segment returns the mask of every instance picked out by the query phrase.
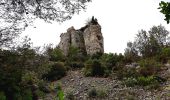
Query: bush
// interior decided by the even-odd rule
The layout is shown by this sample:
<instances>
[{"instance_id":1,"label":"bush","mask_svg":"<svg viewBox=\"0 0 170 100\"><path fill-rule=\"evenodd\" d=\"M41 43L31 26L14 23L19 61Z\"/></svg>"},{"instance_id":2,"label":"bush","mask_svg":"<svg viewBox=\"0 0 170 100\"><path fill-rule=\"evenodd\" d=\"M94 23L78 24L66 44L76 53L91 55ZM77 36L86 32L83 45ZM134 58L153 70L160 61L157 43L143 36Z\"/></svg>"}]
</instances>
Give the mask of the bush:
<instances>
[{"instance_id":1,"label":"bush","mask_svg":"<svg viewBox=\"0 0 170 100\"><path fill-rule=\"evenodd\" d=\"M155 57L157 61L163 63L167 63L170 58L170 47L163 47L165 48L161 48L161 50L159 54L157 55L155 56L157 57Z\"/></svg>"},{"instance_id":2,"label":"bush","mask_svg":"<svg viewBox=\"0 0 170 100\"><path fill-rule=\"evenodd\" d=\"M133 86L137 85L137 79L132 77L128 78L124 80L124 84L129 87L133 87Z\"/></svg>"},{"instance_id":3,"label":"bush","mask_svg":"<svg viewBox=\"0 0 170 100\"><path fill-rule=\"evenodd\" d=\"M91 56L91 59L100 59L102 57L103 53L99 52L96 53Z\"/></svg>"},{"instance_id":4,"label":"bush","mask_svg":"<svg viewBox=\"0 0 170 100\"><path fill-rule=\"evenodd\" d=\"M102 89L99 89L93 88L89 90L88 93L88 97L91 98L105 98L107 95L107 91Z\"/></svg>"},{"instance_id":5,"label":"bush","mask_svg":"<svg viewBox=\"0 0 170 100\"><path fill-rule=\"evenodd\" d=\"M72 69L83 68L84 67L84 63L82 62L70 62L69 65Z\"/></svg>"},{"instance_id":6,"label":"bush","mask_svg":"<svg viewBox=\"0 0 170 100\"><path fill-rule=\"evenodd\" d=\"M49 47L46 51L48 56L49 56L49 60L52 61L64 61L65 59L65 57L62 51L58 48L54 48L54 49Z\"/></svg>"},{"instance_id":7,"label":"bush","mask_svg":"<svg viewBox=\"0 0 170 100\"><path fill-rule=\"evenodd\" d=\"M143 86L147 86L147 88L151 89L155 89L159 87L159 83L157 79L154 78L154 76L150 76L146 77L140 76L142 77L138 77L137 81L138 79L138 85Z\"/></svg>"},{"instance_id":8,"label":"bush","mask_svg":"<svg viewBox=\"0 0 170 100\"><path fill-rule=\"evenodd\" d=\"M57 92L56 100L64 100L64 93L62 89L61 83L58 83L56 88L55 88Z\"/></svg>"},{"instance_id":9,"label":"bush","mask_svg":"<svg viewBox=\"0 0 170 100\"><path fill-rule=\"evenodd\" d=\"M91 60L90 60L85 64L84 75L87 76L106 76L107 72L106 74L107 70L106 67L105 67L101 64L99 60L95 59Z\"/></svg>"},{"instance_id":10,"label":"bush","mask_svg":"<svg viewBox=\"0 0 170 100\"><path fill-rule=\"evenodd\" d=\"M157 73L160 69L161 66L163 66L159 63L155 61L157 60L151 59L143 59L145 60L141 60L139 64L140 64L140 69L138 70L141 75L144 76L149 76L157 74Z\"/></svg>"},{"instance_id":11,"label":"bush","mask_svg":"<svg viewBox=\"0 0 170 100\"><path fill-rule=\"evenodd\" d=\"M5 96L4 92L0 92L0 100L6 100L6 96Z\"/></svg>"},{"instance_id":12,"label":"bush","mask_svg":"<svg viewBox=\"0 0 170 100\"><path fill-rule=\"evenodd\" d=\"M134 78L130 77L132 78L128 78L124 80L124 84L127 86L132 87L138 85L139 86L143 86L148 88L149 89L155 89L159 87L159 83L157 79L153 76L149 76L145 77L143 76L139 76L141 77Z\"/></svg>"},{"instance_id":13,"label":"bush","mask_svg":"<svg viewBox=\"0 0 170 100\"><path fill-rule=\"evenodd\" d=\"M27 89L23 91L24 97L23 95L23 100L32 100L33 99L33 95L31 89Z\"/></svg>"},{"instance_id":14,"label":"bush","mask_svg":"<svg viewBox=\"0 0 170 100\"><path fill-rule=\"evenodd\" d=\"M43 78L46 78L47 80L51 80L50 81L59 79L66 75L66 66L65 68L64 63L60 62L56 62L57 63L53 63L51 66L51 69L47 74L43 75Z\"/></svg>"},{"instance_id":15,"label":"bush","mask_svg":"<svg viewBox=\"0 0 170 100\"><path fill-rule=\"evenodd\" d=\"M88 96L91 98L97 97L97 92L96 88L93 88L88 91Z\"/></svg>"},{"instance_id":16,"label":"bush","mask_svg":"<svg viewBox=\"0 0 170 100\"><path fill-rule=\"evenodd\" d=\"M107 91L103 89L99 89L101 90L98 90L98 97L101 98L105 98L107 95Z\"/></svg>"},{"instance_id":17,"label":"bush","mask_svg":"<svg viewBox=\"0 0 170 100\"><path fill-rule=\"evenodd\" d=\"M116 75L118 79L129 78L135 78L139 76L140 76L138 72L137 73L136 68L128 68L121 66L120 65L117 71L116 70Z\"/></svg>"}]
</instances>

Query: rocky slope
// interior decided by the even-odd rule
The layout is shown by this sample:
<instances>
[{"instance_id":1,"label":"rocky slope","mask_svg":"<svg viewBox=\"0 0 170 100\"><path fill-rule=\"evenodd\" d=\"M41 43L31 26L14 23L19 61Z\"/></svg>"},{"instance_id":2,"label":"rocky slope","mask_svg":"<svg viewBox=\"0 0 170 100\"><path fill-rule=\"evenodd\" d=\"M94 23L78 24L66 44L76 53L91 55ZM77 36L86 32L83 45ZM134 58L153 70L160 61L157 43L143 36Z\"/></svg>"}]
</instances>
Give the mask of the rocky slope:
<instances>
[{"instance_id":1,"label":"rocky slope","mask_svg":"<svg viewBox=\"0 0 170 100\"><path fill-rule=\"evenodd\" d=\"M54 84L58 84L56 83L60 82L62 83L62 88L65 94L65 97L70 93L74 94L75 100L170 100L170 78L163 86L162 84L162 88L157 90L150 90L144 89L144 88L139 86L133 87L126 87L126 86L122 84L123 83L115 78L117 77L108 78L90 77L84 77L82 71L83 70L78 70L74 71L69 71L66 77L65 77L58 81L54 82ZM88 94L89 92L92 88L96 88L105 91L107 95L106 95L102 98L89 98ZM56 94L56 93L52 94L48 94L46 98L46 100L53 100L53 99ZM165 74L170 75L170 65L167 70L164 71ZM65 100L68 100L66 97Z\"/></svg>"},{"instance_id":2,"label":"rocky slope","mask_svg":"<svg viewBox=\"0 0 170 100\"><path fill-rule=\"evenodd\" d=\"M73 26L68 29L66 33L62 33L60 36L61 40L58 46L64 53L66 55L68 55L69 47L71 46L75 47L79 49L81 54L85 54L92 55L98 52L103 53L104 53L104 48L103 37L101 31L101 27L98 23L97 19L94 19L94 17L92 17L91 21L85 26L77 30L76 29L75 30Z\"/></svg>"}]
</instances>

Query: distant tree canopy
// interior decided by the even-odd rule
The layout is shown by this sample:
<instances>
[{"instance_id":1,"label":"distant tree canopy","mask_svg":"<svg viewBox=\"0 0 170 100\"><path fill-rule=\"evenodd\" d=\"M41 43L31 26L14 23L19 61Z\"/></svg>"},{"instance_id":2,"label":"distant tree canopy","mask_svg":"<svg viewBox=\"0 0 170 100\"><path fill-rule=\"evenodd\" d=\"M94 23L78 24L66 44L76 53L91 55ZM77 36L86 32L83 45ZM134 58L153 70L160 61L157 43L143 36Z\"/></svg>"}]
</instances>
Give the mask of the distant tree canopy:
<instances>
[{"instance_id":1,"label":"distant tree canopy","mask_svg":"<svg viewBox=\"0 0 170 100\"><path fill-rule=\"evenodd\" d=\"M165 15L165 19L164 19L169 25L170 17L170 2L166 2L162 1L159 3L159 8L157 9L160 9L160 12Z\"/></svg>"},{"instance_id":2,"label":"distant tree canopy","mask_svg":"<svg viewBox=\"0 0 170 100\"><path fill-rule=\"evenodd\" d=\"M133 58L137 58L135 57L139 55L145 58L148 57L152 57L156 55L160 54L160 53L162 50L162 48L166 48L170 46L169 43L170 43L169 38L169 32L161 25L157 26L153 26L148 32L144 30L139 31L136 37L134 43L130 42L126 45L128 46L126 50L125 48L125 55L128 55L129 59L130 57L133 62Z\"/></svg>"}]
</instances>

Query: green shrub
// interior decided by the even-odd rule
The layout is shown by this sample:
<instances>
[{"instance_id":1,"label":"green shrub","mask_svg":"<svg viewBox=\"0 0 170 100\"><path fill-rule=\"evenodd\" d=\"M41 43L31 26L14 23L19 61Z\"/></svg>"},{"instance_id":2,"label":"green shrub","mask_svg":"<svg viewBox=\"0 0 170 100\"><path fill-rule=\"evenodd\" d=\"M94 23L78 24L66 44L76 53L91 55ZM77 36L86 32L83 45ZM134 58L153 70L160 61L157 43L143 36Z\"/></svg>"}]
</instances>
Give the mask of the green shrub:
<instances>
[{"instance_id":1,"label":"green shrub","mask_svg":"<svg viewBox=\"0 0 170 100\"><path fill-rule=\"evenodd\" d=\"M44 100L45 96L45 93L39 89L35 91L35 94L39 97L37 98L42 98Z\"/></svg>"},{"instance_id":2,"label":"green shrub","mask_svg":"<svg viewBox=\"0 0 170 100\"><path fill-rule=\"evenodd\" d=\"M115 71L116 73L117 78L121 80L121 79L126 78L135 78L139 76L140 76L138 72L137 73L136 68L129 68L119 66L121 67L117 69L119 70Z\"/></svg>"},{"instance_id":3,"label":"green shrub","mask_svg":"<svg viewBox=\"0 0 170 100\"><path fill-rule=\"evenodd\" d=\"M132 77L128 78L124 80L124 84L127 86L132 87L136 85L137 85L137 79Z\"/></svg>"},{"instance_id":4,"label":"green shrub","mask_svg":"<svg viewBox=\"0 0 170 100\"><path fill-rule=\"evenodd\" d=\"M154 82L155 81L153 77L154 76L150 76L146 77L143 76L139 77L138 77L137 81L138 79L138 84L142 86L146 86Z\"/></svg>"},{"instance_id":5,"label":"green shrub","mask_svg":"<svg viewBox=\"0 0 170 100\"><path fill-rule=\"evenodd\" d=\"M143 59L145 60L141 60L139 64L140 64L140 69L138 70L141 75L144 76L149 76L157 74L157 73L160 69L160 68L162 65L155 60L153 59Z\"/></svg>"},{"instance_id":6,"label":"green shrub","mask_svg":"<svg viewBox=\"0 0 170 100\"><path fill-rule=\"evenodd\" d=\"M105 76L107 74L107 70L106 67L105 67L101 64L99 60L95 59L91 60L90 60L85 64L84 75L87 76Z\"/></svg>"},{"instance_id":7,"label":"green shrub","mask_svg":"<svg viewBox=\"0 0 170 100\"><path fill-rule=\"evenodd\" d=\"M43 78L46 78L47 80L51 80L50 81L59 79L66 75L66 66L65 68L64 63L60 62L55 62L57 63L53 63L51 67L51 69L47 74L43 75Z\"/></svg>"},{"instance_id":8,"label":"green shrub","mask_svg":"<svg viewBox=\"0 0 170 100\"><path fill-rule=\"evenodd\" d=\"M149 76L145 77L143 76L139 76L141 77L134 78L130 77L132 78L128 78L124 80L124 84L127 86L132 87L138 85L139 86L143 86L149 89L155 89L159 87L159 83L157 79L153 76Z\"/></svg>"},{"instance_id":9,"label":"green shrub","mask_svg":"<svg viewBox=\"0 0 170 100\"><path fill-rule=\"evenodd\" d=\"M31 89L27 89L23 91L23 95L24 94L22 99L25 100L33 100L33 95Z\"/></svg>"},{"instance_id":10,"label":"green shrub","mask_svg":"<svg viewBox=\"0 0 170 100\"><path fill-rule=\"evenodd\" d=\"M22 85L28 85L37 84L35 85L39 84L40 81L37 76L37 73L36 73L32 71L26 71L25 74L22 75Z\"/></svg>"},{"instance_id":11,"label":"green shrub","mask_svg":"<svg viewBox=\"0 0 170 100\"><path fill-rule=\"evenodd\" d=\"M96 88L93 88L88 91L88 96L91 98L97 97L98 94Z\"/></svg>"},{"instance_id":12,"label":"green shrub","mask_svg":"<svg viewBox=\"0 0 170 100\"><path fill-rule=\"evenodd\" d=\"M147 86L147 88L151 89L155 89L159 87L159 83L157 79L153 76L147 76L149 77L140 76L142 77L138 77L137 81L138 79L138 85L143 86Z\"/></svg>"},{"instance_id":13,"label":"green shrub","mask_svg":"<svg viewBox=\"0 0 170 100\"><path fill-rule=\"evenodd\" d=\"M102 57L103 53L99 52L96 53L91 56L91 59L100 59Z\"/></svg>"},{"instance_id":14,"label":"green shrub","mask_svg":"<svg viewBox=\"0 0 170 100\"><path fill-rule=\"evenodd\" d=\"M161 48L161 50L160 54L156 55L157 62L158 61L163 63L167 63L170 58L170 47L163 47L165 48Z\"/></svg>"},{"instance_id":15,"label":"green shrub","mask_svg":"<svg viewBox=\"0 0 170 100\"><path fill-rule=\"evenodd\" d=\"M51 48L48 48L47 51L46 51L49 57L49 60L52 61L64 61L65 59L65 57L62 51L58 48L53 48L55 49Z\"/></svg>"},{"instance_id":16,"label":"green shrub","mask_svg":"<svg viewBox=\"0 0 170 100\"><path fill-rule=\"evenodd\" d=\"M73 62L69 63L69 65L72 69L83 68L84 67L84 63L82 62Z\"/></svg>"},{"instance_id":17,"label":"green shrub","mask_svg":"<svg viewBox=\"0 0 170 100\"><path fill-rule=\"evenodd\" d=\"M57 93L56 100L64 100L64 93L62 89L61 83L58 83L56 89Z\"/></svg>"},{"instance_id":18,"label":"green shrub","mask_svg":"<svg viewBox=\"0 0 170 100\"><path fill-rule=\"evenodd\" d=\"M100 98L104 98L108 95L106 90L104 89L99 89L98 92L98 97Z\"/></svg>"},{"instance_id":19,"label":"green shrub","mask_svg":"<svg viewBox=\"0 0 170 100\"><path fill-rule=\"evenodd\" d=\"M88 97L91 98L105 98L107 95L107 91L105 89L101 89L91 88L88 92Z\"/></svg>"},{"instance_id":20,"label":"green shrub","mask_svg":"<svg viewBox=\"0 0 170 100\"><path fill-rule=\"evenodd\" d=\"M0 92L0 100L6 100L6 96L5 96L4 92Z\"/></svg>"}]
</instances>

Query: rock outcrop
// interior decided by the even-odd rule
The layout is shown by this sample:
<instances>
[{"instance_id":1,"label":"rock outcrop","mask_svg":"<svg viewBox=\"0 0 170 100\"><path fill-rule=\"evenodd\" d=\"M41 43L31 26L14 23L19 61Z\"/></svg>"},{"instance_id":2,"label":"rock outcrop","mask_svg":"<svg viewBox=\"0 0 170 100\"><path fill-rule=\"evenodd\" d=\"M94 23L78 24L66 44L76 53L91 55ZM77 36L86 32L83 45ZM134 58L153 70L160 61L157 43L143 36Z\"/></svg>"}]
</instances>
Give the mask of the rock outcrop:
<instances>
[{"instance_id":1,"label":"rock outcrop","mask_svg":"<svg viewBox=\"0 0 170 100\"><path fill-rule=\"evenodd\" d=\"M75 30L73 26L68 29L66 33L62 33L61 36L60 34L61 40L58 46L63 52L67 57L69 51L69 47L72 46L78 48L81 54L86 55L84 54L92 55L99 52L102 53L104 53L103 38L101 31L101 27L98 23L96 18L95 20L93 16L91 20L86 26L85 26L80 29L76 30Z\"/></svg>"}]
</instances>

